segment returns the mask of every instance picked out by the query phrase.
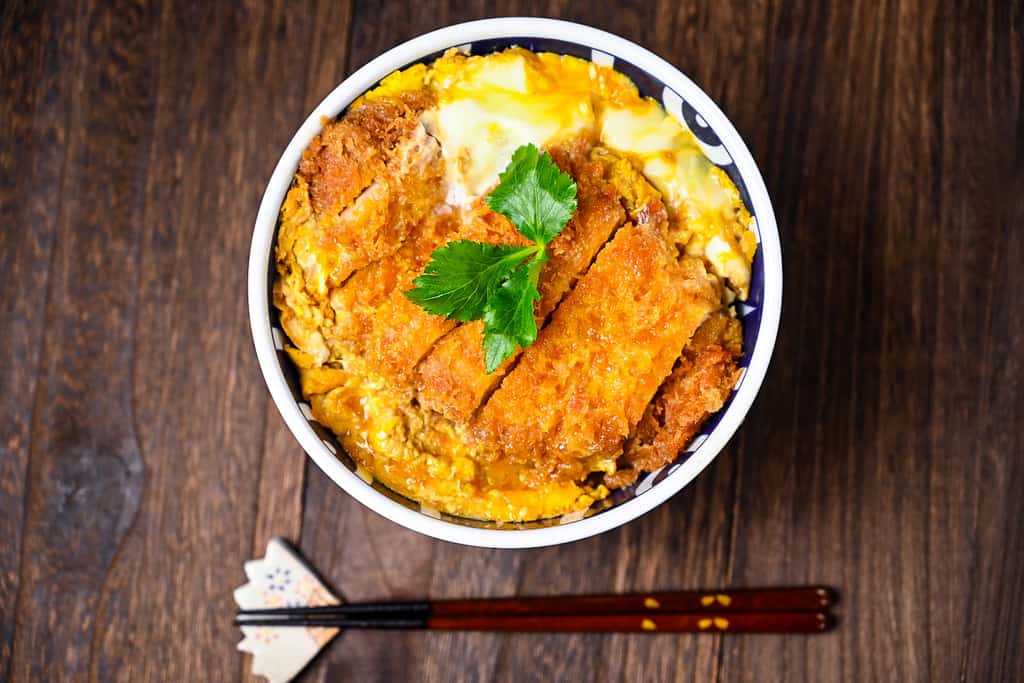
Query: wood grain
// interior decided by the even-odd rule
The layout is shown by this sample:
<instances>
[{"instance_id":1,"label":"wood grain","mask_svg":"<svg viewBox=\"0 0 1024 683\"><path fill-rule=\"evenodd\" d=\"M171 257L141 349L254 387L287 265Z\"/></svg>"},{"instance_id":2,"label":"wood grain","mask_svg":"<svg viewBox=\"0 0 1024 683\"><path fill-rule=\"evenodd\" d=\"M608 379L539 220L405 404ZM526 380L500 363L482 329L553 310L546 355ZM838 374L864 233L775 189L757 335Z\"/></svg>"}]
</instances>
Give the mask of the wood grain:
<instances>
[{"instance_id":1,"label":"wood grain","mask_svg":"<svg viewBox=\"0 0 1024 683\"><path fill-rule=\"evenodd\" d=\"M0 253L0 317L4 322L5 351L0 356L0 460L0 537L5 538L5 552L0 553L0 680L11 676L18 594L21 581L22 541L28 464L32 438L35 397L38 385L45 308L57 222L57 203L49 199L58 195L66 157L69 112L71 104L74 38L71 23L60 24L51 13L29 3L7 3L0 21L0 156L0 218L4 227Z\"/></svg>"},{"instance_id":2,"label":"wood grain","mask_svg":"<svg viewBox=\"0 0 1024 683\"><path fill-rule=\"evenodd\" d=\"M144 8L127 5L116 19L108 10L86 13L84 6L70 12L76 49L72 63L72 95L63 172L57 189L56 236L40 343L42 348L26 489L21 578L14 645L14 677L26 680L82 678L88 674L103 586L118 548L133 521L142 493L142 464L134 428L130 368L133 362L138 270L140 211L135 192L152 118L147 58L148 16ZM133 53L130 59L121 59L120 49Z\"/></svg>"},{"instance_id":3,"label":"wood grain","mask_svg":"<svg viewBox=\"0 0 1024 683\"><path fill-rule=\"evenodd\" d=\"M339 638L301 677L307 681L668 680L748 681L1013 680L1024 667L1024 510L1018 501L1024 485L1024 315L1018 303L1024 272L1024 3L1012 2L700 2L610 3L560 1L215 3L55 1L5 3L0 11L0 309L5 339L0 372L0 680L255 680L235 647L231 593L271 536L291 537L339 592L354 600L498 596L803 583L833 584L843 590L838 630L812 639L771 636L643 636L626 634L350 633ZM267 396L250 344L245 295L246 252L259 198L279 154L303 118L344 76L403 39L455 21L514 14L556 16L589 23L640 42L679 66L722 105L758 159L777 213L784 248L785 302L777 349L762 393L736 438L686 491L625 528L567 546L517 552L464 548L415 535L359 506L306 460Z\"/></svg>"},{"instance_id":4,"label":"wood grain","mask_svg":"<svg viewBox=\"0 0 1024 683\"><path fill-rule=\"evenodd\" d=\"M242 580L241 566L252 554L255 525L260 518L260 475L274 467L261 468L267 401L252 352L245 305L245 264L252 222L266 176L288 138L288 123L301 117L304 80L293 77L308 70L308 56L293 46L310 42L314 16L286 12L284 3L241 5L166 5L159 19L161 34L155 70L159 88L144 199L146 233L142 243L140 295L144 302L138 330L138 358L134 396L142 450L146 455L148 499L109 579L102 640L97 641L92 673L95 678L129 680L231 680L241 676L242 658L225 656L239 638L226 616L232 608L231 590ZM131 634L131 647L124 647L124 635ZM188 41L195 49L180 49Z\"/></svg>"}]
</instances>

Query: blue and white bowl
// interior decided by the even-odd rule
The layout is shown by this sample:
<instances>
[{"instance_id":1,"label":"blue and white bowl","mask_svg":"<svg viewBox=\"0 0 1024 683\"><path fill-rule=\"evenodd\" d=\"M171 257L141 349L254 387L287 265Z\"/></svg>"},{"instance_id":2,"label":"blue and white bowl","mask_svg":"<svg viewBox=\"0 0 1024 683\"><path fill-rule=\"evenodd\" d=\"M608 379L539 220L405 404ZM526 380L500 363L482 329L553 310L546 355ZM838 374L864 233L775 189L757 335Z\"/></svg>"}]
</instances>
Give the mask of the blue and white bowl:
<instances>
[{"instance_id":1,"label":"blue and white bowl","mask_svg":"<svg viewBox=\"0 0 1024 683\"><path fill-rule=\"evenodd\" d=\"M387 51L344 80L313 111L289 143L273 173L258 211L249 258L248 293L252 332L259 362L272 397L288 426L310 457L333 481L367 507L408 528L444 540L475 546L513 548L545 546L574 541L617 527L651 510L687 485L712 461L739 427L763 381L774 345L781 311L782 281L781 251L773 209L760 172L739 134L716 104L686 76L655 54L621 37L580 24L541 18L500 18L458 24L427 33ZM694 133L708 158L731 176L752 216L758 241L748 301L736 304L744 325L743 373L728 401L672 464L640 478L634 486L618 491L585 513L527 523L480 522L440 513L402 496L364 476L330 431L315 421L298 388L298 374L283 350L285 338L270 296L274 273L273 250L279 211L305 148L320 130L322 117L337 117L356 98L379 83L386 75L419 62L431 62L453 46L475 54L491 53L516 45L530 49L571 55L614 67L632 80L643 94L654 98Z\"/></svg>"}]
</instances>

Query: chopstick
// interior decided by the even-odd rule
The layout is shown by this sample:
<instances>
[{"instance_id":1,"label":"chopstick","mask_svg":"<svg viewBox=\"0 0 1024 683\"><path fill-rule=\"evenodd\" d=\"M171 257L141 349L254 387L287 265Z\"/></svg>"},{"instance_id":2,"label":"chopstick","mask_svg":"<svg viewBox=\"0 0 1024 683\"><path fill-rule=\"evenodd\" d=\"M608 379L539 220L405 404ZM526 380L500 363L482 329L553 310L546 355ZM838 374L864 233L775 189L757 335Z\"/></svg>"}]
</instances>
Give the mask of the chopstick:
<instances>
[{"instance_id":1,"label":"chopstick","mask_svg":"<svg viewBox=\"0 0 1024 683\"><path fill-rule=\"evenodd\" d=\"M348 618L254 619L235 622L244 626L294 626L357 629L534 632L588 632L689 633L712 632L757 633L817 633L827 631L834 623L828 612L691 613L542 615L530 616L480 616L422 617Z\"/></svg>"},{"instance_id":2,"label":"chopstick","mask_svg":"<svg viewBox=\"0 0 1024 683\"><path fill-rule=\"evenodd\" d=\"M236 624L254 626L313 626L346 628L529 631L647 631L691 632L710 631L807 633L825 631L832 622L825 610L835 602L835 593L826 587L660 592L626 594L426 601L351 603L341 605L243 610L236 617Z\"/></svg>"},{"instance_id":3,"label":"chopstick","mask_svg":"<svg viewBox=\"0 0 1024 683\"><path fill-rule=\"evenodd\" d=\"M238 616L275 616L314 615L339 617L402 614L444 616L530 615L664 612L757 612L780 611L788 612L825 610L835 602L835 593L829 587L810 587L725 590L725 589L622 594L468 599L450 600L352 603L325 606L253 609L239 611Z\"/></svg>"}]
</instances>

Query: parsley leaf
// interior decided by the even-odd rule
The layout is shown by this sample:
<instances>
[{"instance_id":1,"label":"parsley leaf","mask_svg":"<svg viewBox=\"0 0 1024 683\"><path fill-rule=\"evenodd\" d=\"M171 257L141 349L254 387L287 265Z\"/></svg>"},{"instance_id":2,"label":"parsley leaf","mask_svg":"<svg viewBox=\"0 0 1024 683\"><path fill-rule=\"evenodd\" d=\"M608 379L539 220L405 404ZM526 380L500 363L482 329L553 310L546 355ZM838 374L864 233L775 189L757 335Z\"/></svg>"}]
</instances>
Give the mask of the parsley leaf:
<instances>
[{"instance_id":1,"label":"parsley leaf","mask_svg":"<svg viewBox=\"0 0 1024 683\"><path fill-rule=\"evenodd\" d=\"M538 251L536 247L516 247L463 240L449 243L435 250L423 274L413 281L416 288L403 292L407 298L431 313L462 321L476 320L483 316L485 305L494 296L505 280L521 262Z\"/></svg>"},{"instance_id":2,"label":"parsley leaf","mask_svg":"<svg viewBox=\"0 0 1024 683\"><path fill-rule=\"evenodd\" d=\"M488 196L487 203L495 211L508 217L520 233L538 244L545 245L561 233L577 208L577 187L571 176L561 171L547 153L542 153L533 144L518 147L509 164L499 176L500 183Z\"/></svg>"},{"instance_id":3,"label":"parsley leaf","mask_svg":"<svg viewBox=\"0 0 1024 683\"><path fill-rule=\"evenodd\" d=\"M550 156L531 144L517 148L509 164L499 177L500 182L486 199L491 209L506 216L520 233L536 244L523 247L490 244L464 240L451 242L435 250L423 274L413 281L414 288L403 292L408 299L431 313L461 321L484 320L485 367L488 373L493 372L520 347L530 346L536 339L538 333L533 306L540 298L537 286L541 269L548 258L545 246L561 233L577 209L577 187L572 178L557 167Z\"/></svg>"},{"instance_id":4,"label":"parsley leaf","mask_svg":"<svg viewBox=\"0 0 1024 683\"><path fill-rule=\"evenodd\" d=\"M485 361L486 371L491 374L509 357L514 353L517 345L524 348L535 342L538 332L534 314L534 302L540 298L537 288L539 273L545 259L538 257L526 265L514 271L498 290L493 298L488 301L483 314Z\"/></svg>"}]
</instances>

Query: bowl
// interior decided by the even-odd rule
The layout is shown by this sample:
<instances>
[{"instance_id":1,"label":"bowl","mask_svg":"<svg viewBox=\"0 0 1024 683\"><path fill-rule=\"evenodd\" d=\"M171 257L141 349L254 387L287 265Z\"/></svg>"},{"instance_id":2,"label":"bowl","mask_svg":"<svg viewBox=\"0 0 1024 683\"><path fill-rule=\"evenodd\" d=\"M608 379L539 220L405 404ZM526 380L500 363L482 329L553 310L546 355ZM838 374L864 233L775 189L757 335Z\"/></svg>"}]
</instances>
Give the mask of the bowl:
<instances>
[{"instance_id":1,"label":"bowl","mask_svg":"<svg viewBox=\"0 0 1024 683\"><path fill-rule=\"evenodd\" d=\"M743 140L717 105L693 82L665 60L624 38L584 25L557 20L513 17L460 23L427 33L385 52L349 76L316 107L291 140L277 164L262 199L255 224L248 266L248 296L252 333L261 371L276 405L289 428L309 456L335 483L368 508L407 528L443 540L480 547L519 548L560 544L593 536L637 518L679 492L710 463L740 426L764 379L775 342L781 309L782 283L781 251L774 213L761 175ZM431 62L452 46L476 55L494 52L513 45L579 57L612 67L628 76L644 95L652 96L693 132L706 156L729 175L753 217L753 228L758 241L748 299L735 307L744 324L744 353L740 363L743 373L727 403L706 424L673 463L641 477L633 486L619 490L587 511L552 519L519 523L486 522L455 517L420 505L372 480L350 457L330 431L315 421L299 390L297 372L283 349L285 338L269 295L274 271L273 252L279 210L304 150L321 128L322 117L333 118L344 112L350 103L392 72L419 62Z\"/></svg>"}]
</instances>

